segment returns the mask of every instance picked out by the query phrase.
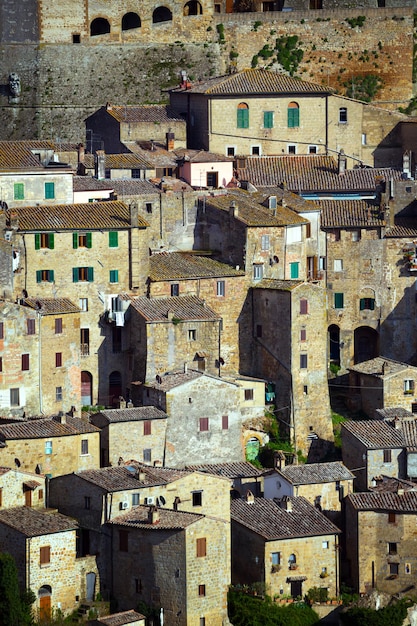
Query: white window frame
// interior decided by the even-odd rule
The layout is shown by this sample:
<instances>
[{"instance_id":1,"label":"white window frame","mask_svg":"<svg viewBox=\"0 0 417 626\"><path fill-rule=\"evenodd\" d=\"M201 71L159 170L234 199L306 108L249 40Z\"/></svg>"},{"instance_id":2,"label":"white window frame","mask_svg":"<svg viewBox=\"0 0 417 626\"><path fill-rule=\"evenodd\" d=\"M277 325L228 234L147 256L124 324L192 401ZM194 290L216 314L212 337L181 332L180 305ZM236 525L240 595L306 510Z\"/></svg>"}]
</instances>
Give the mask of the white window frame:
<instances>
[{"instance_id":1,"label":"white window frame","mask_svg":"<svg viewBox=\"0 0 417 626\"><path fill-rule=\"evenodd\" d=\"M253 280L256 281L262 280L263 276L263 272L264 268L263 264L254 264L253 267Z\"/></svg>"},{"instance_id":2,"label":"white window frame","mask_svg":"<svg viewBox=\"0 0 417 626\"><path fill-rule=\"evenodd\" d=\"M297 144L296 144L290 143L292 144L287 144L287 154L297 154ZM294 147L294 151L289 151L292 150Z\"/></svg>"},{"instance_id":3,"label":"white window frame","mask_svg":"<svg viewBox=\"0 0 417 626\"><path fill-rule=\"evenodd\" d=\"M270 249L270 236L268 235L262 235L261 238L261 250L264 251L269 251Z\"/></svg>"},{"instance_id":4,"label":"white window frame","mask_svg":"<svg viewBox=\"0 0 417 626\"><path fill-rule=\"evenodd\" d=\"M225 155L229 157L236 156L237 150L237 146L235 145L228 145L226 146ZM228 154L229 150L233 150L233 154Z\"/></svg>"},{"instance_id":5,"label":"white window frame","mask_svg":"<svg viewBox=\"0 0 417 626\"><path fill-rule=\"evenodd\" d=\"M319 148L317 145L313 145L313 144L308 146L308 153L311 154L318 154Z\"/></svg>"},{"instance_id":6,"label":"white window frame","mask_svg":"<svg viewBox=\"0 0 417 626\"><path fill-rule=\"evenodd\" d=\"M333 268L334 272L342 272L343 270L343 259L334 259L334 264L333 262L334 267Z\"/></svg>"},{"instance_id":7,"label":"white window frame","mask_svg":"<svg viewBox=\"0 0 417 626\"><path fill-rule=\"evenodd\" d=\"M262 146L259 144L254 144L250 146L250 150L251 156L262 156ZM258 149L258 153L254 153L253 151L254 149Z\"/></svg>"},{"instance_id":8,"label":"white window frame","mask_svg":"<svg viewBox=\"0 0 417 626\"><path fill-rule=\"evenodd\" d=\"M225 295L225 281L223 280L217 280L216 291L217 296L220 297L224 297Z\"/></svg>"}]
</instances>

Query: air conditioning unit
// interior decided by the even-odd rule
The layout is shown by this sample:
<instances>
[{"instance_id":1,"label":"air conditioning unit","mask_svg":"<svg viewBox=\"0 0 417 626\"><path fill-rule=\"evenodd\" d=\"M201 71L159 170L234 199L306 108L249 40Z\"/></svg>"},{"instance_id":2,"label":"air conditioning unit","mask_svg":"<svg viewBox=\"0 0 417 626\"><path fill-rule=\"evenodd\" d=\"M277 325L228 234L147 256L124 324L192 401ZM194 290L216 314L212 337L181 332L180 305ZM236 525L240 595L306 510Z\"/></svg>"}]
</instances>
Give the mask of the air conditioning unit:
<instances>
[{"instance_id":1,"label":"air conditioning unit","mask_svg":"<svg viewBox=\"0 0 417 626\"><path fill-rule=\"evenodd\" d=\"M155 497L148 497L146 498L145 499L145 504L150 505L154 505L155 503Z\"/></svg>"},{"instance_id":2,"label":"air conditioning unit","mask_svg":"<svg viewBox=\"0 0 417 626\"><path fill-rule=\"evenodd\" d=\"M129 502L127 501L122 501L120 504L120 508L121 510L125 510L128 509L129 505Z\"/></svg>"}]
</instances>

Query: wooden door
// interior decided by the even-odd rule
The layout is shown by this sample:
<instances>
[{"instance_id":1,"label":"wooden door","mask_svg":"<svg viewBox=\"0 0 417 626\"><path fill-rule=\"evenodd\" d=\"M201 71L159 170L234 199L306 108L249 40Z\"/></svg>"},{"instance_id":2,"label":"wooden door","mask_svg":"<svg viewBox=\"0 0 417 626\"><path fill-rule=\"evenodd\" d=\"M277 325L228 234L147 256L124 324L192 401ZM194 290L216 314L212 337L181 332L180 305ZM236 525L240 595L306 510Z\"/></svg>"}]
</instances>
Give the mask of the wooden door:
<instances>
[{"instance_id":1,"label":"wooden door","mask_svg":"<svg viewBox=\"0 0 417 626\"><path fill-rule=\"evenodd\" d=\"M28 488L25 492L25 506L31 507L32 505L32 491L29 489Z\"/></svg>"},{"instance_id":2,"label":"wooden door","mask_svg":"<svg viewBox=\"0 0 417 626\"><path fill-rule=\"evenodd\" d=\"M50 619L51 615L51 597L50 595L40 596L40 620L46 620Z\"/></svg>"}]
</instances>

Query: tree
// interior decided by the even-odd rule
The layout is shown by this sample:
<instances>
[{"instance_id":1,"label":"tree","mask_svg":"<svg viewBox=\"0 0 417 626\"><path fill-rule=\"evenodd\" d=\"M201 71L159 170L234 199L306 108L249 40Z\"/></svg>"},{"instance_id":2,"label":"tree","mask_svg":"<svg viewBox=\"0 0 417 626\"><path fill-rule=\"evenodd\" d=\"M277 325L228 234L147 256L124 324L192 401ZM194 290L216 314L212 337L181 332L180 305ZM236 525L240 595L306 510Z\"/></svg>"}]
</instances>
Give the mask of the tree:
<instances>
[{"instance_id":1,"label":"tree","mask_svg":"<svg viewBox=\"0 0 417 626\"><path fill-rule=\"evenodd\" d=\"M32 592L24 592L22 595L19 588L17 567L14 560L10 554L6 553L0 553L0 626L28 626L32 625L31 604L34 598Z\"/></svg>"}]
</instances>

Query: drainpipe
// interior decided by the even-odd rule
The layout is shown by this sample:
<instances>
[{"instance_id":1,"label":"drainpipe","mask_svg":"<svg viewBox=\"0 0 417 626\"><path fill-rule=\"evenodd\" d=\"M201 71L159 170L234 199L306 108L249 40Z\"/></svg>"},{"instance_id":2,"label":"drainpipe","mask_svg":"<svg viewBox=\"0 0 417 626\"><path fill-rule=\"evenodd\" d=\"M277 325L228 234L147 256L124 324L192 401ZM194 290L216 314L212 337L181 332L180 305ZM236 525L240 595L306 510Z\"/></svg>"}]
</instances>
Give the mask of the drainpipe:
<instances>
[{"instance_id":1,"label":"drainpipe","mask_svg":"<svg viewBox=\"0 0 417 626\"><path fill-rule=\"evenodd\" d=\"M39 391L39 409L41 414L43 414L43 410L42 387L42 358L41 353L42 349L41 332L41 321L42 317L39 311L37 312L39 332L38 351L38 369Z\"/></svg>"}]
</instances>

